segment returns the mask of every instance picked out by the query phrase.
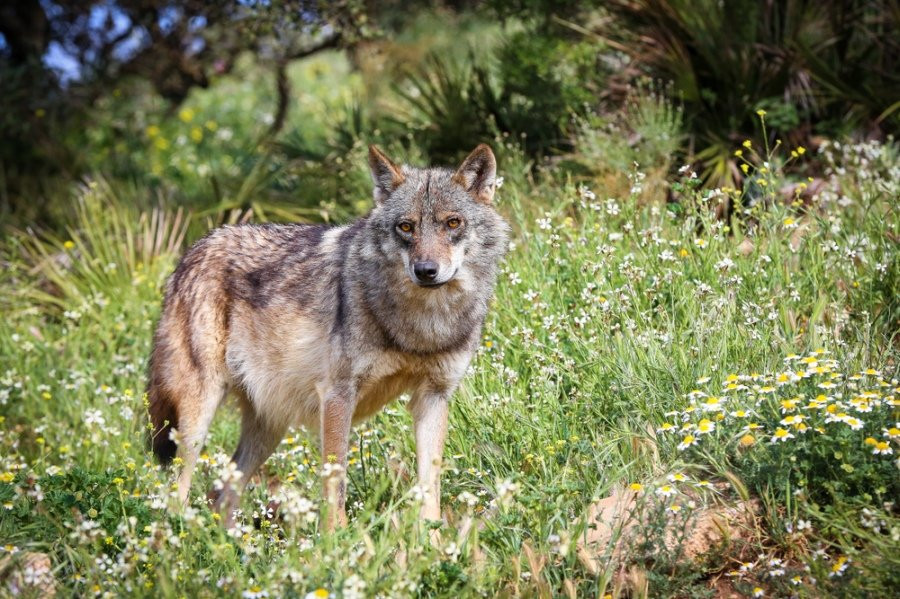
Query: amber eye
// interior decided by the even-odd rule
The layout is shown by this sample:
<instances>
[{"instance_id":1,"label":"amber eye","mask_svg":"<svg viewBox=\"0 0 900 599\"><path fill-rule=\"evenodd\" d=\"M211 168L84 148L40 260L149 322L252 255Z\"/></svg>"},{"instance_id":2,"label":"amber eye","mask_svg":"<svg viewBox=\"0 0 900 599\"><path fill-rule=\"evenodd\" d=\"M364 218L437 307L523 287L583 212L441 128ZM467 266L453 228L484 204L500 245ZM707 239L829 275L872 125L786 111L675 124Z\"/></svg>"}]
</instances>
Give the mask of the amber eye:
<instances>
[{"instance_id":1,"label":"amber eye","mask_svg":"<svg viewBox=\"0 0 900 599\"><path fill-rule=\"evenodd\" d=\"M457 218L452 218L447 221L447 226L451 229L455 229L459 227L461 223L461 220Z\"/></svg>"},{"instance_id":2,"label":"amber eye","mask_svg":"<svg viewBox=\"0 0 900 599\"><path fill-rule=\"evenodd\" d=\"M397 226L400 231L404 233L409 233L412 231L413 227L412 223L406 222L401 222Z\"/></svg>"}]
</instances>

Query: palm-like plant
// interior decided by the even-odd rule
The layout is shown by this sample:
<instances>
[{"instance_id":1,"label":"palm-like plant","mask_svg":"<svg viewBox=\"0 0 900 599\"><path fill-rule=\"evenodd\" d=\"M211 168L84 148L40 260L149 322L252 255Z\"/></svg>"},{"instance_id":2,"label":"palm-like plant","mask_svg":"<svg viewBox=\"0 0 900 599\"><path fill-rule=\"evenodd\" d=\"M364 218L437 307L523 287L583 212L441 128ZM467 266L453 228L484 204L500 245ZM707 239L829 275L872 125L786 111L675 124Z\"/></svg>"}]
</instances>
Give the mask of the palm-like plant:
<instances>
[{"instance_id":1,"label":"palm-like plant","mask_svg":"<svg viewBox=\"0 0 900 599\"><path fill-rule=\"evenodd\" d=\"M686 124L692 134L695 158L703 162L706 177L717 184L739 178L739 172L730 156L735 146L755 132L755 109L766 109L772 129L787 141L798 145L815 133L831 134L867 126L883 132L897 132L900 84L900 0L728 0L615 0L610 9L620 17L617 27L608 33L639 67L657 77L671 80L685 107Z\"/></svg>"},{"instance_id":2,"label":"palm-like plant","mask_svg":"<svg viewBox=\"0 0 900 599\"><path fill-rule=\"evenodd\" d=\"M415 139L432 160L450 162L457 160L460 150L471 144L473 139L489 139L495 132L494 111L497 104L494 90L485 68L476 64L474 57L470 55L468 61L451 60L437 55L429 55L421 69L408 73L404 81L394 87L394 91L406 104L395 116L393 126L400 129L403 123L413 123Z\"/></svg>"}]
</instances>

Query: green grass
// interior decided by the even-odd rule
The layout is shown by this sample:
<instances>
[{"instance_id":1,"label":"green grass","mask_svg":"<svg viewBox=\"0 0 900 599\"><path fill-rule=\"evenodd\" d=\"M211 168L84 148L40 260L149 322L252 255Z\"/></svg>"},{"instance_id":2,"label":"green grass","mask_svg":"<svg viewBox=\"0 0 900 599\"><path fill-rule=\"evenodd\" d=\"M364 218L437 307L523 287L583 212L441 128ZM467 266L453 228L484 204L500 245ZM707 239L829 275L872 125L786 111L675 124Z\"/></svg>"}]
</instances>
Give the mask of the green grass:
<instances>
[{"instance_id":1,"label":"green grass","mask_svg":"<svg viewBox=\"0 0 900 599\"><path fill-rule=\"evenodd\" d=\"M285 440L244 497L239 528L226 532L203 502L237 442L236 410L224 409L217 416L194 487L192 508L182 515L168 509L173 475L159 470L145 448L144 372L165 276L173 269L184 230L193 239L224 215L136 214L117 188L100 181L82 190L65 235L14 234L4 243L0 332L0 540L3 593L23 574L14 565L30 551L49 554L57 586L64 596L304 596L320 588L335 596L643 595L643 590L618 581L613 567L592 571L578 556L579 539L588 532L587 509L592 502L635 482L649 500L672 474L687 477L661 506L730 503L744 494L762 503L754 535L692 563L650 541L625 551L626 560L646 582L648 596L710 596L716 580L744 594L827 596L886 596L899 581L897 438L888 436L898 418L897 339L900 287L897 151L892 145L827 146L821 159L833 169L826 188L810 204L770 201L785 180L777 155L745 154L757 189L755 202L733 190L700 191L687 171L677 183L681 203L663 205L635 170L628 185L606 179L577 182L550 175L532 185L514 148L504 144L500 151L505 180L497 202L516 230L477 358L453 402L443 481L443 545L434 548L416 514L413 438L402 400L356 430L349 474L349 527L331 535L319 531L319 452L303 430ZM713 219L711 208L727 196L747 213L729 222ZM648 511L641 524L646 539L660 538L667 525ZM780 421L792 413L807 415L805 434ZM275 520L263 517L271 499L283 503ZM784 442L770 442L780 426L795 435ZM822 409L805 407L820 394L828 395ZM725 398L723 410L710 408L709 396ZM715 426L711 433L699 434L703 417ZM800 396L795 413L780 402ZM844 417L827 422L827 404ZM853 399L874 392L863 407ZM690 434L698 443L681 450Z\"/></svg>"}]
</instances>

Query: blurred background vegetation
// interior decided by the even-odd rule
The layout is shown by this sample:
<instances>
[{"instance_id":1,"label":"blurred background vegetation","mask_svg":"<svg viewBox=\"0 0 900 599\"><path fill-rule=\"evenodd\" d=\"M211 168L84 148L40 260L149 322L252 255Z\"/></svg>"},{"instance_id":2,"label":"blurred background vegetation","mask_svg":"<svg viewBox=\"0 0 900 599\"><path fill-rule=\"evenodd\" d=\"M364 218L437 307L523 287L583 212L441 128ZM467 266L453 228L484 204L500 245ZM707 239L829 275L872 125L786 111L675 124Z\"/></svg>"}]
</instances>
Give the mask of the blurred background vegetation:
<instances>
[{"instance_id":1,"label":"blurred background vegetation","mask_svg":"<svg viewBox=\"0 0 900 599\"><path fill-rule=\"evenodd\" d=\"M556 596L620 596L613 570L633 579L634 596L723 597L725 570L752 561L767 596L895 597L900 575L896 463L897 357L900 346L900 221L897 217L900 109L900 0L463 0L440 2L385 0L13 0L0 3L0 491L0 588L10 588L10 547L42 552L65 589L132 596L202 593L286 594L299 566L309 584L335 590L359 573L373 594ZM492 143L505 181L496 201L516 231L474 371L454 402L449 439L445 499L461 535L445 553L420 550L416 520L396 520L414 453L405 410L387 410L357 438L361 461L350 486L355 516L344 543L265 525L237 540L202 516L181 519L157 504L168 477L149 465L138 435L147 426L140 391L164 281L185 245L220 223L248 221L346 221L372 205L365 146L377 142L393 157L415 164L455 164L479 142ZM668 486L682 470L698 481L728 479L740 498L757 497L764 508L752 540L717 546L703 564L687 565L669 548L665 520L650 524L628 565L597 568L561 545L592 529L586 506L628 482ZM794 418L794 442L768 436L788 425L781 393L816 394L832 386L760 388L761 374L740 375L755 390L759 421L739 434L735 411L693 450L665 426L708 413L691 399L732 373L780 372L793 352L795 368L818 368L822 347L847 375L846 398L862 418L827 419L826 435ZM320 484L314 448L291 437L265 475L309 492ZM487 507L507 480L521 486L515 508L474 512L464 492ZM227 416L214 427L209 454L232 448L240 424ZM275 487L259 485L245 505L268 506ZM819 587L793 586L793 572L818 579ZM738 576L734 589L748 597L758 590ZM792 572L778 578L770 571L775 556ZM111 536L77 541L78 530Z\"/></svg>"},{"instance_id":2,"label":"blurred background vegetation","mask_svg":"<svg viewBox=\"0 0 900 599\"><path fill-rule=\"evenodd\" d=\"M71 202L84 182L101 180L111 195L141 211L159 206L183 207L212 221L239 218L339 220L364 212L369 206L369 181L363 153L368 142L381 144L400 158L420 163L452 163L481 140L495 143L507 177L565 177L626 182L634 162L664 178L684 162L693 163L707 185L741 185L742 174L733 152L744 139L814 149L825 139L887 139L897 134L900 114L900 0L587 0L387 1L247 0L219 2L154 0L21 0L0 6L0 220L3 231L30 226L59 231L72 216ZM756 110L766 110L768 129L761 130ZM817 175L814 159L797 176ZM660 182L655 195L677 201Z\"/></svg>"}]
</instances>

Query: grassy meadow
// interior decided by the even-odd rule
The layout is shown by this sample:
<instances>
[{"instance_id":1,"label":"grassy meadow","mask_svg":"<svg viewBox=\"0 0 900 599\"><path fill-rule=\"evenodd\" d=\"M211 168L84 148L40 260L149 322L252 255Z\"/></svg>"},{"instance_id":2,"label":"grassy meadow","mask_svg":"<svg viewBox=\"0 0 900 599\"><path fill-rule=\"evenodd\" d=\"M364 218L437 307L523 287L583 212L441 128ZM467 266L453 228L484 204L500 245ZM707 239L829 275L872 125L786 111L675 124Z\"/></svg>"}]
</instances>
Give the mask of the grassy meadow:
<instances>
[{"instance_id":1,"label":"grassy meadow","mask_svg":"<svg viewBox=\"0 0 900 599\"><path fill-rule=\"evenodd\" d=\"M291 66L299 95L275 158L258 150L272 99L248 69L192 96L177 112L162 119L152 97L122 113L110 99L108 126L91 131L84 150L96 174L58 193L54 227L9 226L0 248L0 596L155 597L882 597L894 595L900 582L900 386L898 336L900 317L900 153L895 142L824 141L817 148L739 140L728 151L744 175L743 185L706 186L691 166L674 163L682 119L680 108L651 85L638 89L617 116L583 118L572 150L536 164L516 136L497 135L493 143L503 181L495 202L514 230L479 352L453 401L443 474L441 542L431 544L428 526L419 521L412 426L402 398L352 433L347 527L329 535L320 526L320 457L315 439L304 430L291 431L245 493L235 528L225 529L206 503L206 491L229 483L229 460L240 431L236 409L219 410L184 513L172 510L174 472L161 470L146 447L145 370L165 279L187 245L215 225L251 220L344 222L368 210L371 195L365 160L364 111L353 103L371 72L352 71L338 54L326 54ZM388 154L420 164L425 154L414 143L384 142ZM405 90L377 91L397 118L413 123L416 115L398 109ZM747 106L761 132L767 129L766 113ZM140 131L133 139L118 134L123 118ZM130 178L136 163L156 185ZM812 160L822 167L814 178L805 168Z\"/></svg>"}]
</instances>

